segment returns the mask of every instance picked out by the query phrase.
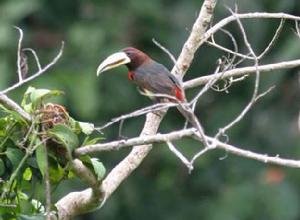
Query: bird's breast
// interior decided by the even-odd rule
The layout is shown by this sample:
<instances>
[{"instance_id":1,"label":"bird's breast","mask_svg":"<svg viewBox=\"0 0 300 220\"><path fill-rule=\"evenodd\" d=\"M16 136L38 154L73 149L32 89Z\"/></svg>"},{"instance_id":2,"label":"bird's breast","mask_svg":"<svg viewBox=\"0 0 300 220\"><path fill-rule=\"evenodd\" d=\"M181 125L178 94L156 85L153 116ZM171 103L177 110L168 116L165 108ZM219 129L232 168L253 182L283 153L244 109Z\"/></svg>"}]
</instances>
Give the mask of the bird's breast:
<instances>
[{"instance_id":1,"label":"bird's breast","mask_svg":"<svg viewBox=\"0 0 300 220\"><path fill-rule=\"evenodd\" d=\"M134 75L135 75L133 71L129 71L128 74L128 79L130 80L134 80Z\"/></svg>"}]
</instances>

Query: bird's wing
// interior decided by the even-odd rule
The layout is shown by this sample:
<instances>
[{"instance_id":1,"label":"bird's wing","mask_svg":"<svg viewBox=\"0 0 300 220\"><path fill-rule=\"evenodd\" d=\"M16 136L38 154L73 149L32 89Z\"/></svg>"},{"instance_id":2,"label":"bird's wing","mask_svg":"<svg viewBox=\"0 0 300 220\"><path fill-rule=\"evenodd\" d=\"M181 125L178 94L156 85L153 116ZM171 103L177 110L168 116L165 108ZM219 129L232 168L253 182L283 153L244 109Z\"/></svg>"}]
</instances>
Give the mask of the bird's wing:
<instances>
[{"instance_id":1,"label":"bird's wing","mask_svg":"<svg viewBox=\"0 0 300 220\"><path fill-rule=\"evenodd\" d=\"M170 73L168 69L161 64L155 62L151 62L140 66L135 72L135 78L134 80L137 85L142 88L154 93L167 94L167 95L176 96L176 89L181 89L182 88L178 80L174 75Z\"/></svg>"}]
</instances>

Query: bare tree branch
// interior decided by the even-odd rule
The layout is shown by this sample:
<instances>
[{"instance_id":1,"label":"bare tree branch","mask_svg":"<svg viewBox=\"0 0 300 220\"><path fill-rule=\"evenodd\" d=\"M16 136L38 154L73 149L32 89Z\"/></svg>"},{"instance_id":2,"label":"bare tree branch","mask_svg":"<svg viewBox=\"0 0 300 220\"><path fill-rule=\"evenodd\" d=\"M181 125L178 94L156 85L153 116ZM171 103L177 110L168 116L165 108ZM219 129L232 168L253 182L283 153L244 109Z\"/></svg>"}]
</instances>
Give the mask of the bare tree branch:
<instances>
[{"instance_id":1,"label":"bare tree branch","mask_svg":"<svg viewBox=\"0 0 300 220\"><path fill-rule=\"evenodd\" d=\"M145 107L141 109L128 113L112 119L107 123L100 127L97 127L95 128L96 130L101 132L106 128L116 123L118 123L127 119L140 116L149 113L156 111L158 111L165 110L170 107L177 106L177 104L175 103L157 103L150 106Z\"/></svg>"},{"instance_id":2,"label":"bare tree branch","mask_svg":"<svg viewBox=\"0 0 300 220\"><path fill-rule=\"evenodd\" d=\"M272 39L268 45L265 49L257 58L259 60L267 54L274 45L280 34L284 25L285 20L283 19L281 19L280 23Z\"/></svg>"},{"instance_id":3,"label":"bare tree branch","mask_svg":"<svg viewBox=\"0 0 300 220\"><path fill-rule=\"evenodd\" d=\"M31 120L31 116L26 112L16 103L5 94L6 93L15 89L19 87L25 83L30 81L36 78L41 75L45 72L56 63L61 56L63 52L64 44L62 41L62 45L60 50L56 57L48 64L43 68L41 68L39 60L37 55L34 50L30 49L31 48L23 49L22 50L23 30L18 27L14 27L19 31L20 35L18 43L17 60L18 73L19 81L15 84L1 91L0 92L0 104L11 110L18 112L26 121L30 122ZM28 50L32 52L35 58L39 71L31 76L25 79L22 78L21 59L21 52Z\"/></svg>"},{"instance_id":4,"label":"bare tree branch","mask_svg":"<svg viewBox=\"0 0 300 220\"><path fill-rule=\"evenodd\" d=\"M100 207L104 204L106 200L119 186L141 163L151 150L153 143L163 142L167 144L172 153L182 161L187 167L191 171L196 160L212 149L219 148L236 155L249 158L263 162L276 164L291 167L300 168L300 161L280 158L278 155L273 157L241 149L217 139L241 120L259 98L267 94L272 88L260 94L258 93L260 72L291 68L300 66L300 59L296 60L259 66L258 61L268 53L273 46L282 29L284 19L290 19L295 21L297 34L299 37L299 25L300 17L290 15L282 13L253 13L239 14L235 12L230 16L222 20L206 31L211 22L216 0L205 0L189 36L182 49L177 61L167 49L153 39L154 43L167 53L175 64L171 72L182 78L188 70L196 51L204 42L229 53L224 59L226 64L225 68L217 67L214 74L194 79L183 84L186 89L206 84L189 104L157 104L133 112L115 119L98 129L99 130L129 118L147 114L145 124L140 136L126 140L122 140L86 146L76 149L75 154L79 156L96 152L114 150L134 146L129 154L118 164L112 170L103 181L97 181L93 173L78 159L74 159L71 163L71 167L75 174L89 185L89 189L79 192L73 192L60 199L56 204L58 211L59 219L65 220ZM255 72L256 78L251 99L241 113L225 126L213 137L205 135L201 125L193 111L199 98L220 79L230 79L230 83L243 80L246 75ZM23 32L20 28L16 27L20 34L18 44L17 61L19 82L0 92L0 104L19 113L26 121L31 121L31 116L27 113L16 103L7 97L7 93L40 76L55 64L62 55L64 45L63 41L60 51L52 61L42 68L38 57L33 49L22 49ZM250 18L279 18L281 21L270 42L258 57L253 50L241 21ZM185 129L164 134L157 134L158 127L168 108L178 105L190 113L198 124L197 128ZM232 21L236 21L242 34L245 44L249 51L246 55L238 52L236 40L229 32L224 31L231 39L234 45L233 51L216 43L214 39L214 34ZM189 160L183 153L178 150L172 142L184 137L190 137L204 143L204 147ZM39 71L25 79L22 75L21 62L21 55L22 51L29 51L33 54ZM232 69L231 68L247 59L254 60L254 66ZM298 125L300 131L300 112L299 114ZM50 206L48 201L47 211L50 212ZM239 61L234 61L236 57L241 57ZM150 112L158 111L154 114Z\"/></svg>"},{"instance_id":5,"label":"bare tree branch","mask_svg":"<svg viewBox=\"0 0 300 220\"><path fill-rule=\"evenodd\" d=\"M236 19L250 19L257 18L272 19L270 18L277 19L286 19L296 21L300 21L300 17L299 16L295 16L284 13L273 13L260 12L256 12L252 13L248 13L240 14L235 13L235 14L230 16L223 19L217 23L203 34L201 40L199 43L201 44L207 41L212 35L225 26L230 23L234 21L236 21Z\"/></svg>"},{"instance_id":6,"label":"bare tree branch","mask_svg":"<svg viewBox=\"0 0 300 220\"><path fill-rule=\"evenodd\" d=\"M194 169L193 164L178 150L176 148L172 143L173 142L167 141L167 144L171 152L173 152L174 155L179 158L182 162L188 169L189 173ZM208 147L204 148L207 149L208 149Z\"/></svg>"},{"instance_id":7,"label":"bare tree branch","mask_svg":"<svg viewBox=\"0 0 300 220\"><path fill-rule=\"evenodd\" d=\"M236 19L237 22L243 37L245 44L248 49L250 53L254 58L255 76L256 74L255 81L255 82L252 96L250 101L241 112L237 117L236 117L229 123L225 126L223 128L219 129L219 131L215 136L216 139L218 139L221 135L226 133L227 129L228 130L242 120L244 117L249 111L254 104L256 100L258 93L259 86L260 80L260 73L258 69L258 59L255 53L252 48L251 44L249 43L247 35L243 26L239 18ZM235 17L236 13L231 11L231 12Z\"/></svg>"},{"instance_id":8,"label":"bare tree branch","mask_svg":"<svg viewBox=\"0 0 300 220\"><path fill-rule=\"evenodd\" d=\"M197 130L194 128L189 128L176 131L165 134L156 134L152 135L133 138L126 140L114 141L107 143L85 146L77 149L75 154L81 155L104 151L118 150L123 148L127 148L131 146L143 144L160 143L165 143L175 141L187 137L196 138L197 140L201 137L197 134ZM207 149L200 151L202 155L209 150L217 148L222 149L230 153L240 156L256 160L262 162L266 163L270 163L295 168L300 168L300 160L284 159L279 157L279 155L273 156L269 156L265 154L257 153L247 150L242 150L247 147L236 147L218 140L216 138L207 136L206 138L210 143L211 149ZM191 161L194 163L196 154Z\"/></svg>"},{"instance_id":9,"label":"bare tree branch","mask_svg":"<svg viewBox=\"0 0 300 220\"><path fill-rule=\"evenodd\" d=\"M194 24L191 32L189 36L182 49L181 53L178 58L176 64L172 69L172 73L178 75L182 78L188 69L194 57L196 50L200 47L203 42L201 40L205 34L206 29L208 28L211 22L213 14L214 9L216 4L216 0L205 0L202 6L198 17Z\"/></svg>"},{"instance_id":10,"label":"bare tree branch","mask_svg":"<svg viewBox=\"0 0 300 220\"><path fill-rule=\"evenodd\" d=\"M176 63L176 60L174 56L167 48L162 45L157 41L156 41L153 37L152 42L161 49L169 56L175 66Z\"/></svg>"},{"instance_id":11,"label":"bare tree branch","mask_svg":"<svg viewBox=\"0 0 300 220\"><path fill-rule=\"evenodd\" d=\"M288 69L293 68L300 66L300 59L296 59L296 60L280 62L271 64L261 65L257 66L257 68L254 66L243 67L225 71L224 73L220 72L216 74L213 74L200 77L184 82L183 85L185 89L193 88L198 86L203 85L210 81L212 78L219 77L219 79L224 79L232 77L236 77L243 76L243 75L256 73L257 70L262 73L263 72L270 72L276 70Z\"/></svg>"},{"instance_id":12,"label":"bare tree branch","mask_svg":"<svg viewBox=\"0 0 300 220\"><path fill-rule=\"evenodd\" d=\"M88 167L85 166L81 160L77 159L73 159L71 162L71 168L74 173L82 180L84 181L95 190L99 190L100 189L99 186L101 182L97 181L96 177L95 176Z\"/></svg>"},{"instance_id":13,"label":"bare tree branch","mask_svg":"<svg viewBox=\"0 0 300 220\"><path fill-rule=\"evenodd\" d=\"M176 73L179 75L183 76L193 60L194 54L200 45L199 43L199 39L208 26L211 20L216 2L215 0L205 0L202 7L199 15L194 25L191 33L171 73ZM127 157L122 160L106 177L102 184L102 189L105 193L104 201L111 195L121 183L124 180L137 168L150 151L153 145L141 145L134 147ZM83 208L82 213L88 211L88 202L94 203L95 200L100 200L97 196L93 195L91 191L87 190L73 194L69 194L61 199L56 205L60 218L64 220L69 218L78 214L78 207L73 206L72 200L81 198ZM164 115L164 113L160 114L155 114L151 113L147 115L145 124L140 136L155 134Z\"/></svg>"},{"instance_id":14,"label":"bare tree branch","mask_svg":"<svg viewBox=\"0 0 300 220\"><path fill-rule=\"evenodd\" d=\"M1 94L0 92L0 104L1 104L5 107L18 113L27 121L31 121L31 116L25 111L15 102L12 99L8 98L5 94Z\"/></svg>"},{"instance_id":15,"label":"bare tree branch","mask_svg":"<svg viewBox=\"0 0 300 220\"><path fill-rule=\"evenodd\" d=\"M31 48L24 48L23 50L24 52L27 51L31 52L36 62L37 68L38 66L38 71L42 71L42 68L40 63L39 58L36 52Z\"/></svg>"},{"instance_id":16,"label":"bare tree branch","mask_svg":"<svg viewBox=\"0 0 300 220\"><path fill-rule=\"evenodd\" d=\"M192 136L194 133L194 128L184 130L174 131L167 134L160 134L158 133L153 135L149 135L132 138L125 140L119 140L106 143L99 143L97 144L84 146L76 149L75 153L77 156L95 153L98 152L106 151L119 150L125 147L133 146L137 145L146 144L158 143L162 142L173 141L187 137Z\"/></svg>"},{"instance_id":17,"label":"bare tree branch","mask_svg":"<svg viewBox=\"0 0 300 220\"><path fill-rule=\"evenodd\" d=\"M266 154L255 153L251 151L241 149L245 147L236 147L232 145L224 143L215 139L215 138L208 137L209 142L210 141L215 142L216 147L220 149L226 150L226 151L236 155L252 159L265 163L280 165L293 168L300 168L300 160L284 159L279 157L279 155L273 156L269 156Z\"/></svg>"},{"instance_id":18,"label":"bare tree branch","mask_svg":"<svg viewBox=\"0 0 300 220\"><path fill-rule=\"evenodd\" d=\"M57 62L62 55L64 47L64 43L63 41L59 52L53 59L53 60L40 70L29 77L20 81L17 83L1 91L0 90L0 95L3 94L8 93L8 92L13 90L32 80L40 76L44 73L50 68L57 63Z\"/></svg>"},{"instance_id":19,"label":"bare tree branch","mask_svg":"<svg viewBox=\"0 0 300 220\"><path fill-rule=\"evenodd\" d=\"M23 81L21 66L21 61L22 45L23 37L23 33L22 29L16 26L15 27L19 32L18 48L17 51L17 70L19 81L19 83Z\"/></svg>"}]
</instances>

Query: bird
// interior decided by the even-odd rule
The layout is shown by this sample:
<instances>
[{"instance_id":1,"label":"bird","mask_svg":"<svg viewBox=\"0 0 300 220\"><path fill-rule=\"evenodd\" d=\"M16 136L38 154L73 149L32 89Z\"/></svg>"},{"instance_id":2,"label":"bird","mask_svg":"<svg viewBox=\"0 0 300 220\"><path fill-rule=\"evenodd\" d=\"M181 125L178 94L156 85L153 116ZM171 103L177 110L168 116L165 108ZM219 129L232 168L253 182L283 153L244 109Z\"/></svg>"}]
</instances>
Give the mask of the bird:
<instances>
[{"instance_id":1,"label":"bird","mask_svg":"<svg viewBox=\"0 0 300 220\"><path fill-rule=\"evenodd\" d=\"M140 91L144 94L148 96L157 102L185 102L185 95L184 90L179 80L163 65L157 62L150 57L145 53L133 47L128 47L109 56L98 66L97 71L97 76L106 71L121 65L126 65L128 69L128 79L137 85ZM165 95L167 97L162 97Z\"/></svg>"},{"instance_id":2,"label":"bird","mask_svg":"<svg viewBox=\"0 0 300 220\"><path fill-rule=\"evenodd\" d=\"M133 47L127 47L109 56L101 62L97 69L97 76L104 72L122 65L126 65L128 69L128 79L137 85L142 92L151 98L156 102L174 102L178 103L177 108L179 111L192 126L198 130L206 146L208 146L208 144L204 137L204 132L202 127L196 116L195 116L193 111L187 104L184 90L179 80L163 65L157 62L145 53Z\"/></svg>"}]
</instances>

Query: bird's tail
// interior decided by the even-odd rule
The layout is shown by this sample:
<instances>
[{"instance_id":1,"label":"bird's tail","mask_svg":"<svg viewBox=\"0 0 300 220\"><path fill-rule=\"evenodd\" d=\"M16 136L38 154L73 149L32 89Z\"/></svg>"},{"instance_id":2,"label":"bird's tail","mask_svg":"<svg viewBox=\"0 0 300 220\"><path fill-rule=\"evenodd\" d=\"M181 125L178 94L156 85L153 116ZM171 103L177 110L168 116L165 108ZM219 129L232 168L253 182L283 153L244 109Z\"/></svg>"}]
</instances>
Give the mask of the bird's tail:
<instances>
[{"instance_id":1,"label":"bird's tail","mask_svg":"<svg viewBox=\"0 0 300 220\"><path fill-rule=\"evenodd\" d=\"M196 129L197 129L200 134L200 136L203 136L202 138L204 139L204 134L205 136L204 130L201 125L199 121L193 111L189 106L182 104L180 105L178 105L177 108L179 111L192 126Z\"/></svg>"}]
</instances>

